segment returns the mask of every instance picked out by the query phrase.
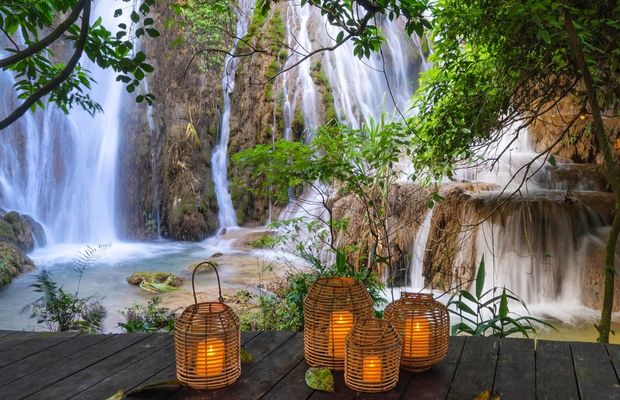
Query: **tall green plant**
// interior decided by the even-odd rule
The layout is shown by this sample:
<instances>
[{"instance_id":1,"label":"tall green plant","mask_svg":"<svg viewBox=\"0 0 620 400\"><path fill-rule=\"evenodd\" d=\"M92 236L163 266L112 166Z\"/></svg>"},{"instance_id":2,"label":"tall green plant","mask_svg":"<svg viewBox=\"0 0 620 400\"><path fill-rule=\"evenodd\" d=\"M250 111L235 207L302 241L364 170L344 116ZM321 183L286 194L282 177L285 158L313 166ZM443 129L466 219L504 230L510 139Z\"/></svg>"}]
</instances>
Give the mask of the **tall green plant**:
<instances>
[{"instance_id":1,"label":"tall green plant","mask_svg":"<svg viewBox=\"0 0 620 400\"><path fill-rule=\"evenodd\" d=\"M103 319L106 314L105 310L93 296L81 298L76 294L68 292L58 285L48 270L42 270L36 277L36 283L32 285L35 291L42 294L40 298L26 307L31 313L31 318L35 318L39 324L44 324L48 330L61 332L70 331L75 331L83 333L94 333L101 332Z\"/></svg>"},{"instance_id":2,"label":"tall green plant","mask_svg":"<svg viewBox=\"0 0 620 400\"><path fill-rule=\"evenodd\" d=\"M41 297L25 307L23 311L30 311L30 317L36 319L38 324L44 324L48 330L61 332L70 331L75 331L83 333L100 333L103 327L102 323L106 313L104 307L96 300L95 296L79 297L79 293L82 276L87 268L92 265L101 254L101 251L109 247L109 244L101 244L96 247L87 246L79 251L73 265L74 271L79 274L75 292L71 293L59 285L48 270L44 269L36 276L36 281L32 286L36 292L41 293Z\"/></svg>"},{"instance_id":3,"label":"tall green plant","mask_svg":"<svg viewBox=\"0 0 620 400\"><path fill-rule=\"evenodd\" d=\"M487 290L484 289L486 272L483 256L480 262L475 281L475 289L474 294L467 290L460 290L452 294L447 304L448 310L458 318L459 322L452 326L452 335L465 334L477 336L492 336L505 337L510 335L519 334L526 337L537 332L534 323L553 328L550 324L531 316L524 301L510 289L494 287ZM509 310L509 300L514 301L525 309L528 315L519 315Z\"/></svg>"}]
</instances>

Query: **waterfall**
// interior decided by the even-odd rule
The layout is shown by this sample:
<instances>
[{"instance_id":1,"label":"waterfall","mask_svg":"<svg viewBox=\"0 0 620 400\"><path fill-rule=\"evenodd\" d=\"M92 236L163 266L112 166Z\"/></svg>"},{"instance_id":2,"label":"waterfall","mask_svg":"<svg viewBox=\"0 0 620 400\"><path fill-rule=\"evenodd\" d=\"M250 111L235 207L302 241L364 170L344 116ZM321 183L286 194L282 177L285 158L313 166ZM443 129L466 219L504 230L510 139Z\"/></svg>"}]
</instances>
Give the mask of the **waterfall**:
<instances>
[{"instance_id":1,"label":"waterfall","mask_svg":"<svg viewBox=\"0 0 620 400\"><path fill-rule=\"evenodd\" d=\"M235 83L235 75L239 60L230 54L235 54L239 39L246 35L254 0L241 0L237 12L236 36L232 48L224 61L224 75L221 82L223 97L223 109L221 117L219 136L218 141L213 150L212 157L212 169L214 185L218 207L218 218L220 230L231 227L237 227L236 215L230 194L228 190L228 143L230 131L230 113L231 109L230 100L230 94L233 92Z\"/></svg>"},{"instance_id":2,"label":"waterfall","mask_svg":"<svg viewBox=\"0 0 620 400\"><path fill-rule=\"evenodd\" d=\"M408 108L410 99L417 85L417 77L419 72L426 67L417 36L408 36L404 30L402 21L390 21L381 17L378 24L386 39L379 53L372 53L370 59L360 59L353 55L353 43L349 40L334 51L325 53L325 65L334 97L336 110L340 120L354 127L360 127L362 122L367 122L372 118L377 121L383 112L392 113L398 110L404 114ZM339 33L338 29L330 29L322 39L325 46Z\"/></svg>"},{"instance_id":3,"label":"waterfall","mask_svg":"<svg viewBox=\"0 0 620 400\"><path fill-rule=\"evenodd\" d=\"M15 210L30 215L44 225L49 243L94 242L102 243L118 240L115 225L116 216L117 156L121 122L119 117L122 103L125 99L123 86L115 81L115 73L110 70L103 70L89 62L84 56L82 61L85 68L91 71L95 81L91 95L103 107L104 112L92 117L82 109L74 108L69 115L65 115L54 106L48 104L45 109L28 114L2 132L3 139L0 143L0 207L7 210ZM10 72L0 72L0 90L5 100L0 107L0 111L4 116L18 104L12 85L14 80ZM114 19L108 2L100 1L95 4L94 17L101 15L106 26L112 26L129 19L129 15Z\"/></svg>"},{"instance_id":4,"label":"waterfall","mask_svg":"<svg viewBox=\"0 0 620 400\"><path fill-rule=\"evenodd\" d=\"M425 285L423 273L424 265L424 260L428 238L430 231L433 212L432 209L427 212L424 220L420 226L414 240L412 251L411 264L410 286L415 290L419 290L424 289Z\"/></svg>"}]
</instances>

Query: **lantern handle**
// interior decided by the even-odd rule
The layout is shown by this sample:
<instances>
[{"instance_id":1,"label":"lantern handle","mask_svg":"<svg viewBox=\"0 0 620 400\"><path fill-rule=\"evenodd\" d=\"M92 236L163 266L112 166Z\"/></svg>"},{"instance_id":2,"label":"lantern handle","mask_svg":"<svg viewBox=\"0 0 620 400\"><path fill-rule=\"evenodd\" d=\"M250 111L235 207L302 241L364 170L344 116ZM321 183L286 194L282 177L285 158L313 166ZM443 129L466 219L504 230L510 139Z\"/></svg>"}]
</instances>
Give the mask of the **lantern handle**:
<instances>
[{"instance_id":1,"label":"lantern handle","mask_svg":"<svg viewBox=\"0 0 620 400\"><path fill-rule=\"evenodd\" d=\"M220 278L215 264L211 261L203 261L195 266L192 275L192 288L194 300L196 305L198 304L195 287L195 275L197 271L200 267L204 265L208 265L212 267L215 272L217 280L218 285L219 297L218 301L221 303L225 303L222 296L222 292Z\"/></svg>"},{"instance_id":2,"label":"lantern handle","mask_svg":"<svg viewBox=\"0 0 620 400\"><path fill-rule=\"evenodd\" d=\"M389 323L387 324L385 324L385 326L380 336L375 340L372 342L366 344L368 345L374 345L381 341L382 340L389 329L390 327Z\"/></svg>"}]
</instances>

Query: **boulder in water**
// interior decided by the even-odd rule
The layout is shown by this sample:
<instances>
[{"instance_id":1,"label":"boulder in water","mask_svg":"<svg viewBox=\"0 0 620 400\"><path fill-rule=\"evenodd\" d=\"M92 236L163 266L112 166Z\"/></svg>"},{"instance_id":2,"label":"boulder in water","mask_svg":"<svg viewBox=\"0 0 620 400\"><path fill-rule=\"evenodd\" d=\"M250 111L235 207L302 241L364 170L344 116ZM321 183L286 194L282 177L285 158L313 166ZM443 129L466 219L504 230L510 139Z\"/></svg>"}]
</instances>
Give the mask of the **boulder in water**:
<instances>
[{"instance_id":1,"label":"boulder in water","mask_svg":"<svg viewBox=\"0 0 620 400\"><path fill-rule=\"evenodd\" d=\"M12 281L12 278L24 272L31 271L35 266L33 262L30 258L23 254L21 250L16 246L10 243L0 242L0 287L4 286Z\"/></svg>"},{"instance_id":2,"label":"boulder in water","mask_svg":"<svg viewBox=\"0 0 620 400\"><path fill-rule=\"evenodd\" d=\"M135 272L127 278L127 282L132 285L140 285L144 282L147 284L163 284L174 287L179 287L182 281L181 278L171 273L167 272Z\"/></svg>"},{"instance_id":3,"label":"boulder in water","mask_svg":"<svg viewBox=\"0 0 620 400\"><path fill-rule=\"evenodd\" d=\"M47 243L45 231L42 225L29 215L23 214L22 216L26 221L29 225L33 236L37 246L42 247L46 245Z\"/></svg>"},{"instance_id":4,"label":"boulder in water","mask_svg":"<svg viewBox=\"0 0 620 400\"><path fill-rule=\"evenodd\" d=\"M2 232L1 237L5 240L14 244L22 250L27 252L33 250L35 242L30 223L28 221L24 216L14 211L12 211L4 216L3 220L5 223L0 229ZM12 232L12 241L6 225L7 223L9 225Z\"/></svg>"}]
</instances>

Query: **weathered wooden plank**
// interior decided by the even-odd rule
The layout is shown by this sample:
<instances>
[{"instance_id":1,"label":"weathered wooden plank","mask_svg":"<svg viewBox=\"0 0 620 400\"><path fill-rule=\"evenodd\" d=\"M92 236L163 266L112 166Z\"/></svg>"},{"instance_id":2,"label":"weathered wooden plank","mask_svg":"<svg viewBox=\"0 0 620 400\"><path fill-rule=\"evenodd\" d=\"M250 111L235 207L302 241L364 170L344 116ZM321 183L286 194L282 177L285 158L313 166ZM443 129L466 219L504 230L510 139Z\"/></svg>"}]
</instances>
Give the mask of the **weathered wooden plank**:
<instances>
[{"instance_id":1,"label":"weathered wooden plank","mask_svg":"<svg viewBox=\"0 0 620 400\"><path fill-rule=\"evenodd\" d=\"M0 342L4 338L11 335L14 335L20 332L18 331L6 331L2 330L4 331L0 331Z\"/></svg>"},{"instance_id":2,"label":"weathered wooden plank","mask_svg":"<svg viewBox=\"0 0 620 400\"><path fill-rule=\"evenodd\" d=\"M127 386L127 390L143 387L143 386L159 382L168 381L176 379L176 366L174 360L171 364L164 367L149 378L141 382L135 381L132 387ZM143 392L132 395L132 398L139 399L157 400L168 399L176 393L180 391L180 387L170 386L172 387L160 388L156 390ZM245 331L241 333L241 341L242 347L246 349L254 355L254 361L250 364L242 364L242 373L252 368L259 359L257 359L253 352L253 347L250 345L253 339L257 338L260 334L271 335L272 332L255 332ZM262 343L258 341L255 343L259 344Z\"/></svg>"},{"instance_id":3,"label":"weathered wooden plank","mask_svg":"<svg viewBox=\"0 0 620 400\"><path fill-rule=\"evenodd\" d=\"M0 369L0 387L9 384L14 381L36 372L41 369L62 359L109 338L109 336L103 335L81 335L66 341L38 353L22 359L12 364Z\"/></svg>"},{"instance_id":4,"label":"weathered wooden plank","mask_svg":"<svg viewBox=\"0 0 620 400\"><path fill-rule=\"evenodd\" d=\"M80 352L63 359L40 370L36 374L32 374L17 380L8 385L3 388L3 394L6 398L15 400L27 397L62 379L79 371L109 356L142 340L146 339L150 335L140 334L132 334L130 335L110 335L110 339L100 343L100 345L89 347Z\"/></svg>"},{"instance_id":5,"label":"weathered wooden plank","mask_svg":"<svg viewBox=\"0 0 620 400\"><path fill-rule=\"evenodd\" d=\"M292 370L261 398L267 400L283 400L306 399L313 393L313 389L307 386L305 382L305 376L306 372L310 367L303 359Z\"/></svg>"},{"instance_id":6,"label":"weathered wooden plank","mask_svg":"<svg viewBox=\"0 0 620 400\"><path fill-rule=\"evenodd\" d=\"M348 400L355 399L356 395L356 392L347 387L344 381L344 371L333 371L334 379L334 393L329 393L321 391L315 391L308 399L317 400L327 399L332 400Z\"/></svg>"},{"instance_id":7,"label":"weathered wooden plank","mask_svg":"<svg viewBox=\"0 0 620 400\"><path fill-rule=\"evenodd\" d=\"M571 347L573 355L573 361L581 400L586 400L595 399L599 400L606 399L620 399L620 386L611 362L604 345L596 343L571 343Z\"/></svg>"},{"instance_id":8,"label":"weathered wooden plank","mask_svg":"<svg viewBox=\"0 0 620 400\"><path fill-rule=\"evenodd\" d=\"M166 346L170 346L172 343L169 335L161 334L153 334L138 342L117 352L106 358L48 386L34 395L38 400L69 398L78 394L102 381L107 377L114 374L132 364L139 363L153 353Z\"/></svg>"},{"instance_id":9,"label":"weathered wooden plank","mask_svg":"<svg viewBox=\"0 0 620 400\"><path fill-rule=\"evenodd\" d=\"M405 391L403 399L433 400L446 398L456 371L466 339L463 335L462 336L450 337L450 344L448 353L445 359L438 364L427 371L419 373L414 373L406 391Z\"/></svg>"},{"instance_id":10,"label":"weathered wooden plank","mask_svg":"<svg viewBox=\"0 0 620 400\"><path fill-rule=\"evenodd\" d=\"M605 346L615 370L617 379L619 379L620 381L620 345L618 345L606 344Z\"/></svg>"},{"instance_id":11,"label":"weathered wooden plank","mask_svg":"<svg viewBox=\"0 0 620 400\"><path fill-rule=\"evenodd\" d=\"M571 350L569 342L561 342L542 340L538 340L536 344L536 350L535 354L536 362L536 398L539 400L555 400L559 399L572 400L578 400L579 396L573 363Z\"/></svg>"},{"instance_id":12,"label":"weathered wooden plank","mask_svg":"<svg viewBox=\"0 0 620 400\"><path fill-rule=\"evenodd\" d=\"M142 382L147 380L157 373L161 371L162 367L173 365L175 361L174 348L171 339L160 350L149 353L147 357L141 359L133 364L128 364L127 367L108 376L100 382L75 396L72 400L106 399L110 397L119 390L127 391L136 386L136 382Z\"/></svg>"},{"instance_id":13,"label":"weathered wooden plank","mask_svg":"<svg viewBox=\"0 0 620 400\"><path fill-rule=\"evenodd\" d=\"M493 388L493 392L500 393L503 400L509 400L534 399L536 394L535 383L536 360L535 359L535 340L523 338L505 338L500 341L500 346L496 369L495 380Z\"/></svg>"},{"instance_id":14,"label":"weathered wooden plank","mask_svg":"<svg viewBox=\"0 0 620 400\"><path fill-rule=\"evenodd\" d=\"M499 339L490 337L477 337L473 336L466 339L458 366L451 386L447 398L449 400L455 400L472 399L480 393L486 390L492 390L496 363L499 346Z\"/></svg>"},{"instance_id":15,"label":"weathered wooden plank","mask_svg":"<svg viewBox=\"0 0 620 400\"><path fill-rule=\"evenodd\" d=\"M25 358L67 341L73 338L72 336L60 335L50 337L35 339L31 339L25 342L20 343L4 351L0 357L0 368L10 365Z\"/></svg>"},{"instance_id":16,"label":"weathered wooden plank","mask_svg":"<svg viewBox=\"0 0 620 400\"><path fill-rule=\"evenodd\" d=\"M297 333L263 358L260 362L256 363L252 369L241 375L240 379L234 384L227 388L214 393L218 398L227 399L239 399L243 398L254 399L259 399L281 379L295 367L303 358L303 337L301 333Z\"/></svg>"},{"instance_id":17,"label":"weathered wooden plank","mask_svg":"<svg viewBox=\"0 0 620 400\"><path fill-rule=\"evenodd\" d=\"M6 336L3 340L0 340L0 353L13 349L16 346L29 341L38 336L35 332L22 332L18 334Z\"/></svg>"}]
</instances>

